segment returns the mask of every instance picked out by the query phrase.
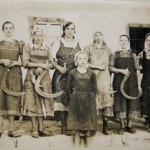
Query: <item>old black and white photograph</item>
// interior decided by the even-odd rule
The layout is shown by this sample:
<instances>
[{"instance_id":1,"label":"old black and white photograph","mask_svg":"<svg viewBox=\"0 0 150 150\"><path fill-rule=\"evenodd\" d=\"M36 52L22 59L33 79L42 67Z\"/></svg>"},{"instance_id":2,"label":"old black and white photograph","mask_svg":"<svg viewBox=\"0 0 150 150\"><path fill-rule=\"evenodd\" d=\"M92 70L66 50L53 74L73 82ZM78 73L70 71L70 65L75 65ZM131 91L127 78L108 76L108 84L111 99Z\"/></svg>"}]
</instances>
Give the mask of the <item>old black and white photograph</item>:
<instances>
[{"instance_id":1,"label":"old black and white photograph","mask_svg":"<svg viewBox=\"0 0 150 150\"><path fill-rule=\"evenodd\" d=\"M150 15L150 0L0 0L0 100L0 150L83 150L120 150L124 149L129 150L150 150Z\"/></svg>"}]
</instances>

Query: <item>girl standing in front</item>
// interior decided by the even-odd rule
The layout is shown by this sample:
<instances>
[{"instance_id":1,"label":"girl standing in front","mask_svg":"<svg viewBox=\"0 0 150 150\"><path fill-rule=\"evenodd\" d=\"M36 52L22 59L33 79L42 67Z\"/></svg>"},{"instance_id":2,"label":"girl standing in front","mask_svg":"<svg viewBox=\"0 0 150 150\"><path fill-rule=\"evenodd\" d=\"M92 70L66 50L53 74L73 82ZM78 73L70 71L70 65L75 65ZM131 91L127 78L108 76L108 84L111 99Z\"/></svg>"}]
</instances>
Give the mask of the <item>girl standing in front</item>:
<instances>
[{"instance_id":1,"label":"girl standing in front","mask_svg":"<svg viewBox=\"0 0 150 150\"><path fill-rule=\"evenodd\" d=\"M5 38L3 41L0 41L0 81L1 83L4 77L4 73L6 72L6 69L9 69L6 81L6 85L8 89L14 92L20 92L22 89L22 73L21 71L22 61L19 61L19 58L22 59L22 51L24 43L14 39L13 36L15 29L14 25L12 22L6 21L2 26L2 30L4 34ZM15 130L14 119L15 115L19 115L20 113L21 97L12 96L6 93L2 90L2 87L0 87L0 137L3 131L2 127L3 123L3 117L4 115L8 115L9 127L8 136L13 137L19 136L16 129Z\"/></svg>"},{"instance_id":2,"label":"girl standing in front","mask_svg":"<svg viewBox=\"0 0 150 150\"><path fill-rule=\"evenodd\" d=\"M43 91L50 94L51 92L51 84L49 72L49 69L53 68L53 60L50 49L44 42L43 40L43 36L44 34L42 29L38 27L35 26L32 31L32 41L28 44L24 46L23 53L23 66L28 69L26 76L24 85L25 87L25 93L26 91L24 102L24 108L23 115L30 116L31 118L32 126L33 128L32 133L32 137L38 138L40 136L46 136L46 133L44 132L43 125L43 117L45 113L47 117L48 116L53 116L53 99L51 99L43 97L36 92L34 84L32 80L33 79L33 75L37 77L42 73L46 71L47 71L45 75L43 77L40 84L41 84Z\"/></svg>"},{"instance_id":3,"label":"girl standing in front","mask_svg":"<svg viewBox=\"0 0 150 150\"><path fill-rule=\"evenodd\" d=\"M97 87L96 84L96 76L94 72L91 69L87 68L88 63L88 56L86 52L80 52L76 53L75 58L75 62L77 66L77 68L70 71L68 78L68 84L67 82L68 87L68 91L70 94L69 111L67 124L68 122L68 128L66 129L70 130L75 131L75 143L78 141L80 137L84 137L86 143L86 138L89 132L92 131L96 131L96 124L97 120L96 111L96 102L95 95Z\"/></svg>"}]
</instances>

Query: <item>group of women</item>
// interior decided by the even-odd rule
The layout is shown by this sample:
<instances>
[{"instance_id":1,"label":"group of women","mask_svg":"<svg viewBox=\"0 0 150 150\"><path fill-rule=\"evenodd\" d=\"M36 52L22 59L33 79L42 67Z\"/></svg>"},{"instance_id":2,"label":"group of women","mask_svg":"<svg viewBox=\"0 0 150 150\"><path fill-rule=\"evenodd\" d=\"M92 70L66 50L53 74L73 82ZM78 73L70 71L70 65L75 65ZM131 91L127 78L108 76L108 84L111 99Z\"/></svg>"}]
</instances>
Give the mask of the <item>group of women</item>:
<instances>
[{"instance_id":1,"label":"group of women","mask_svg":"<svg viewBox=\"0 0 150 150\"><path fill-rule=\"evenodd\" d=\"M67 22L62 26L63 33L59 41L54 42L51 48L49 48L43 39L43 30L39 27L35 26L32 31L32 38L31 42L26 44L22 41L13 40L13 34L15 30L14 23L7 21L2 26L2 30L5 36L4 40L0 42L0 123L0 136L3 132L3 117L8 114L9 127L8 136L13 137L18 136L14 125L14 116L19 115L30 116L33 128L31 133L33 137L46 136L43 126L43 118L47 116L55 116L56 121L61 121L62 126L61 129L62 134L65 134L69 131L73 131L80 136L94 135L96 130L97 114L102 116L103 122L103 133L109 136L108 125L108 118L113 116L115 121L120 123L120 128L119 133L122 134L126 131L132 133L136 133L136 132L132 125L132 120L141 117L141 113L145 120L145 125L150 133L150 83L149 79L150 69L150 33L147 34L145 40L145 49L137 56L132 51L129 44L130 40L127 35L121 35L119 38L119 43L118 50L113 53L104 40L104 36L100 31L96 31L93 35L93 42L82 50L81 49L78 41L76 41L75 35L76 31L75 26L72 22ZM22 76L21 67L25 67L27 71L24 83L22 85ZM51 83L49 71L51 69L55 69L52 79L52 87ZM141 83L141 66L142 66L143 79ZM114 72L113 83L111 76ZM125 119L127 119L127 126L125 123Z\"/></svg>"}]
</instances>

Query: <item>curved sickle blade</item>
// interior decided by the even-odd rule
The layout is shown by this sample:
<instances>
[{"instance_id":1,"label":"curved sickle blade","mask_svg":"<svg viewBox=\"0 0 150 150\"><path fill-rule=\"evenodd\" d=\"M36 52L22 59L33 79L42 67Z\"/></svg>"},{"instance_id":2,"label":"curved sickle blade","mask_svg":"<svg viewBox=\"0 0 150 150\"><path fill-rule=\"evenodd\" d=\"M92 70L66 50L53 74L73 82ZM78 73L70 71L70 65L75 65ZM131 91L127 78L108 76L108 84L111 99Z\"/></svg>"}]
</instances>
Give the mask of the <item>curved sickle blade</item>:
<instances>
[{"instance_id":1,"label":"curved sickle blade","mask_svg":"<svg viewBox=\"0 0 150 150\"><path fill-rule=\"evenodd\" d=\"M133 100L137 99L139 97L134 97L127 95L124 91L124 85L128 78L129 77L125 76L124 77L122 81L120 86L120 90L123 96L128 99Z\"/></svg>"},{"instance_id":2,"label":"curved sickle blade","mask_svg":"<svg viewBox=\"0 0 150 150\"><path fill-rule=\"evenodd\" d=\"M58 76L56 80L56 87L58 91L63 92L63 91L60 86L60 80L63 76L63 74L62 74L58 75Z\"/></svg>"},{"instance_id":3,"label":"curved sickle blade","mask_svg":"<svg viewBox=\"0 0 150 150\"><path fill-rule=\"evenodd\" d=\"M110 90L106 90L100 89L101 92L112 94L116 93L117 91Z\"/></svg>"},{"instance_id":4,"label":"curved sickle blade","mask_svg":"<svg viewBox=\"0 0 150 150\"><path fill-rule=\"evenodd\" d=\"M35 86L36 79L36 75L33 74L33 72L30 72L31 76L31 81ZM39 85L39 87L44 87L41 85Z\"/></svg>"},{"instance_id":5,"label":"curved sickle blade","mask_svg":"<svg viewBox=\"0 0 150 150\"><path fill-rule=\"evenodd\" d=\"M3 78L1 82L1 87L4 92L9 95L14 96L21 96L25 94L25 92L14 92L9 90L6 85L6 79L9 71L7 69L6 72L4 74Z\"/></svg>"},{"instance_id":6,"label":"curved sickle blade","mask_svg":"<svg viewBox=\"0 0 150 150\"><path fill-rule=\"evenodd\" d=\"M38 94L43 97L48 98L54 98L59 96L63 93L61 92L56 93L52 94L49 94L42 91L39 86L40 86L40 83L43 77L47 72L45 69L38 77L35 83L35 89Z\"/></svg>"}]
</instances>

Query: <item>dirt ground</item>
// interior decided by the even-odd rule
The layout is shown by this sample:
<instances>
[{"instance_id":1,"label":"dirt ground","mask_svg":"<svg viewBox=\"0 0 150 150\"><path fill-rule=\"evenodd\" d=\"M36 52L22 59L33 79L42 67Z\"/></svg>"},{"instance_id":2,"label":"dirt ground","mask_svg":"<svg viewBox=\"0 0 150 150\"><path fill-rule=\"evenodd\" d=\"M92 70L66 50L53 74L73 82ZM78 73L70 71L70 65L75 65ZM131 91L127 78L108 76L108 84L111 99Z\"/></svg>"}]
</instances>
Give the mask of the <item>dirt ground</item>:
<instances>
[{"instance_id":1,"label":"dirt ground","mask_svg":"<svg viewBox=\"0 0 150 150\"><path fill-rule=\"evenodd\" d=\"M119 124L115 123L112 121L109 122L109 128L111 131L111 135L106 136L102 134L102 122L99 118L98 123L97 132L95 136L93 137L88 138L88 145L89 146L85 147L82 142L80 147L73 145L73 140L72 136L61 135L60 132L60 122L57 122L53 120L44 120L44 128L47 133L49 136L45 137L35 138L31 137L31 129L32 131L31 122L29 121L16 121L16 123L17 131L22 134L22 136L17 138L11 138L7 136L8 130L8 123L6 118L4 121L4 131L0 139L0 150L53 150L70 150L75 149L100 150L125 150L150 150L150 133L146 132L143 125L144 121L145 120L141 119L134 121L134 125L137 132L136 134L131 134L126 132L122 136L118 134L117 130L119 129Z\"/></svg>"}]
</instances>

